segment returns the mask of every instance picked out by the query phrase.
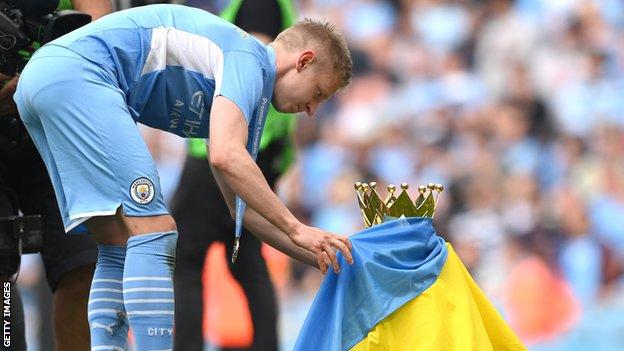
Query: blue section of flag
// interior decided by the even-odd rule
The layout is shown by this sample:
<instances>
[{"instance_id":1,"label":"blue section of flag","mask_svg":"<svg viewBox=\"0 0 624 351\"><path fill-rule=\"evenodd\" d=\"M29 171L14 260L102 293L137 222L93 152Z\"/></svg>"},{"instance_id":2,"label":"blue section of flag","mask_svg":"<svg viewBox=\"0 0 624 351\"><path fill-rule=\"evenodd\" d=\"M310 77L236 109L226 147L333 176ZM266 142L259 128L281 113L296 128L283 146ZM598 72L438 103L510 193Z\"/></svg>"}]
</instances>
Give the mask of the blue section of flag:
<instances>
[{"instance_id":1,"label":"blue section of flag","mask_svg":"<svg viewBox=\"0 0 624 351\"><path fill-rule=\"evenodd\" d=\"M339 256L342 271L338 274L331 272L326 276L316 296L298 339L294 350L348 350L365 337L370 329L398 308L418 296L435 282L446 261L447 250L443 239L437 236L430 218L401 218L374 226L350 237L354 261L354 265L347 264L343 256Z\"/></svg>"}]
</instances>

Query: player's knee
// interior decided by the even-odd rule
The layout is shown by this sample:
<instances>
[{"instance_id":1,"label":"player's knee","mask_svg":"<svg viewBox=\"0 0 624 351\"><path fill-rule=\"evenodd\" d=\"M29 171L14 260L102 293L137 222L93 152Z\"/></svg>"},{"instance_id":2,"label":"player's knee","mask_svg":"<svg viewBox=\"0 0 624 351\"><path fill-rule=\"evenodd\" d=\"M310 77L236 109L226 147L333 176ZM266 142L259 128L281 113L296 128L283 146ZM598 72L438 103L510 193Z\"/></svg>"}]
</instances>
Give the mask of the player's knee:
<instances>
[{"instance_id":1,"label":"player's knee","mask_svg":"<svg viewBox=\"0 0 624 351\"><path fill-rule=\"evenodd\" d=\"M90 233L92 233L99 244L110 245L124 245L128 238L129 234L121 218L117 215L113 216L99 216L91 218L85 222Z\"/></svg>"},{"instance_id":2,"label":"player's knee","mask_svg":"<svg viewBox=\"0 0 624 351\"><path fill-rule=\"evenodd\" d=\"M163 225L165 229L162 231L177 231L177 227L176 223L174 219L171 215L162 216L164 217L164 221L165 223Z\"/></svg>"},{"instance_id":3,"label":"player's knee","mask_svg":"<svg viewBox=\"0 0 624 351\"><path fill-rule=\"evenodd\" d=\"M124 217L125 223L129 230L131 236L150 233L178 231L175 221L171 215L160 215L158 216L134 217Z\"/></svg>"},{"instance_id":4,"label":"player's knee","mask_svg":"<svg viewBox=\"0 0 624 351\"><path fill-rule=\"evenodd\" d=\"M159 227L154 230L149 231L151 232L166 232L177 231L177 226L175 221L173 217L169 215L164 215L162 216L158 216L157 224L158 226Z\"/></svg>"}]
</instances>

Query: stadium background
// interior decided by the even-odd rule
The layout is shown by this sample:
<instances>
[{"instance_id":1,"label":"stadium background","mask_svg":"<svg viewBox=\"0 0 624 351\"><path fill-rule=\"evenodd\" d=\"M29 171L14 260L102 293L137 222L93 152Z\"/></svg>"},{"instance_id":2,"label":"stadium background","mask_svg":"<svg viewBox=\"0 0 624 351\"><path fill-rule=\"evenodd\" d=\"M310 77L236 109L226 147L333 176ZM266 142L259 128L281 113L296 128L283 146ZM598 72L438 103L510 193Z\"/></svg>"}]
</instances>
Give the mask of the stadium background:
<instances>
[{"instance_id":1,"label":"stadium background","mask_svg":"<svg viewBox=\"0 0 624 351\"><path fill-rule=\"evenodd\" d=\"M315 226L348 235L363 227L352 185L355 181L374 180L381 184L408 182L412 185L433 182L446 185L434 224L440 234L450 241L478 283L531 350L620 350L624 348L624 31L624 2L617 0L301 0L296 2L300 17L319 17L334 22L346 36L353 53L355 74L352 85L323 106L314 118L300 117L296 138L298 153L296 165L281 182L278 193L298 217ZM280 342L283 350L290 350L323 275L267 249L267 255L278 294L280 314ZM24 260L19 281L25 301L29 350L50 350L49 298L38 256L27 256ZM157 161L165 194L172 195L185 153L183 140L144 128L146 139ZM189 0L185 3L215 12L227 5L227 0ZM216 339L244 329L244 322L224 331L207 328L206 334ZM223 286L218 263L213 262L208 279ZM137 5L138 1L115 0L116 9ZM225 293L214 290L209 298L209 307Z\"/></svg>"}]
</instances>

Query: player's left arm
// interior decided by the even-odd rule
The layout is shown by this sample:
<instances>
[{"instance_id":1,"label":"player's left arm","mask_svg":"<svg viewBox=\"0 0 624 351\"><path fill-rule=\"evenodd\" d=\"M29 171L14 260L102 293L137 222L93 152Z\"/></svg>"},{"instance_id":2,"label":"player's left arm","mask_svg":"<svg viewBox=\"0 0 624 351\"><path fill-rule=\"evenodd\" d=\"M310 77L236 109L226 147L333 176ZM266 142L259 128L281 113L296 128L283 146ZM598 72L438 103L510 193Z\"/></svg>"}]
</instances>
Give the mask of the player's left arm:
<instances>
[{"instance_id":1,"label":"player's left arm","mask_svg":"<svg viewBox=\"0 0 624 351\"><path fill-rule=\"evenodd\" d=\"M243 222L246 228L248 228L257 238L293 258L299 261L318 268L318 264L315 255L310 251L304 249L294 244L286 234L273 225L251 208L247 208L244 215ZM213 174L233 217L235 209L235 194L225 181L220 171L211 166ZM207 144L207 153L209 156L210 150Z\"/></svg>"},{"instance_id":2,"label":"player's left arm","mask_svg":"<svg viewBox=\"0 0 624 351\"><path fill-rule=\"evenodd\" d=\"M71 0L72 6L75 10L88 14L92 17L92 21L112 12L113 11L112 4L112 0Z\"/></svg>"}]
</instances>

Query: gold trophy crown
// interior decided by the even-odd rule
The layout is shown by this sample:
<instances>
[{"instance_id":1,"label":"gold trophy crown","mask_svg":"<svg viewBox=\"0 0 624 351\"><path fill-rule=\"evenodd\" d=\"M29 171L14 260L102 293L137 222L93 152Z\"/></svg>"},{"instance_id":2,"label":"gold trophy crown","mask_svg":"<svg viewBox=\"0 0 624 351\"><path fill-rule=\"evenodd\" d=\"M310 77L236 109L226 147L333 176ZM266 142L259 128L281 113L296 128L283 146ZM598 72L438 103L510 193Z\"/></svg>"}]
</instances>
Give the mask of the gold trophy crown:
<instances>
[{"instance_id":1,"label":"gold trophy crown","mask_svg":"<svg viewBox=\"0 0 624 351\"><path fill-rule=\"evenodd\" d=\"M440 194L444 189L443 185L430 183L426 186L422 185L418 187L418 197L413 202L407 191L410 186L406 183L401 183L402 192L395 197L396 187L391 184L387 188L388 194L384 201L377 191L377 186L376 182L366 183L356 182L355 187L357 194L358 203L364 219L365 224L367 228L391 219L395 219L401 217L424 217L433 218L438 204Z\"/></svg>"}]
</instances>

